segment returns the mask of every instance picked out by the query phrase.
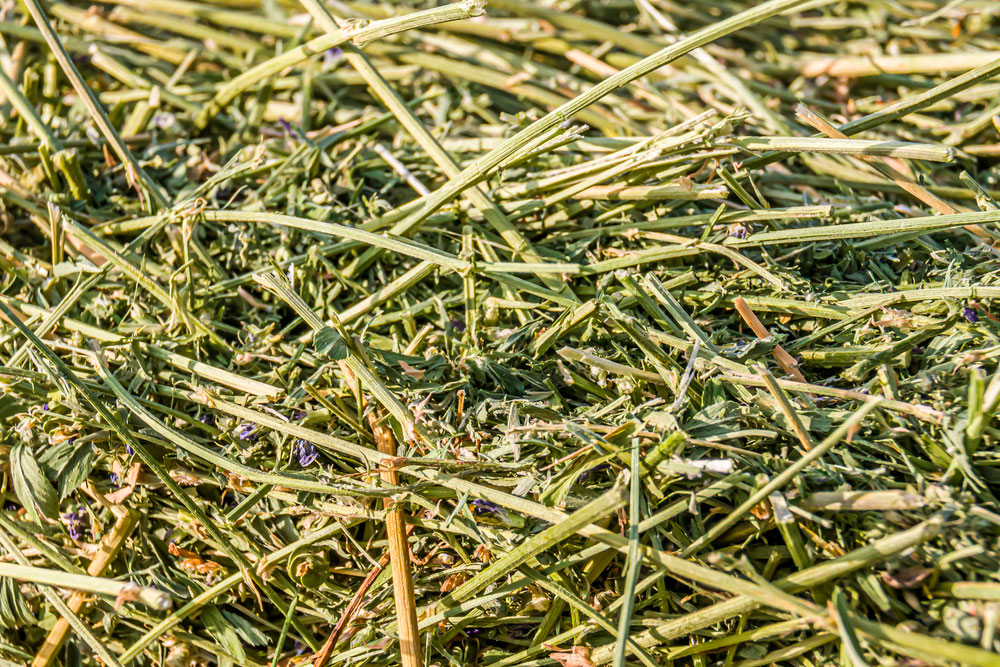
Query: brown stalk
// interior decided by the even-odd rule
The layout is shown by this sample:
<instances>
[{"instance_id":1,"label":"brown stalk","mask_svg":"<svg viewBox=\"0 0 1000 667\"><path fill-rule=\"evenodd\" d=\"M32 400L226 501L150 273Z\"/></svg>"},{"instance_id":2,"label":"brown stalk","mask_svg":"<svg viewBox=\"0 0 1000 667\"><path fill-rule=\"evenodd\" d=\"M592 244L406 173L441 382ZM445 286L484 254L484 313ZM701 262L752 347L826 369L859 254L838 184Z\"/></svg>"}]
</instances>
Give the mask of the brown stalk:
<instances>
[{"instance_id":1,"label":"brown stalk","mask_svg":"<svg viewBox=\"0 0 1000 667\"><path fill-rule=\"evenodd\" d=\"M407 538L413 527L407 529L401 507L387 497L383 502L387 511L385 517L388 542L388 553L382 557L378 566L369 573L322 648L317 652L313 667L322 667L328 659L339 636L351 616L355 613L367 589L384 567L384 562L387 557L391 566L402 667L422 667L423 662L417 622L415 597L410 562L410 551ZM396 456L396 444L391 428L380 421L377 413L373 411L368 414L369 424L380 452L392 456ZM366 405L355 375L346 363L339 361L339 365L360 404ZM399 483L398 469L392 467L382 467L379 474L386 483L395 485Z\"/></svg>"},{"instance_id":2,"label":"brown stalk","mask_svg":"<svg viewBox=\"0 0 1000 667\"><path fill-rule=\"evenodd\" d=\"M100 576L111 562L115 559L125 541L137 524L138 514L122 505L108 503L101 494L88 483L83 487L85 492L111 511L117 519L110 532L103 537L99 550L86 570L89 576ZM61 647L70 628L69 623L65 618L60 618L51 629L45 641L31 663L31 667L48 667ZM69 599L67 604L74 613L78 613L89 597L86 593L74 592Z\"/></svg>"},{"instance_id":3,"label":"brown stalk","mask_svg":"<svg viewBox=\"0 0 1000 667\"><path fill-rule=\"evenodd\" d=\"M758 338L763 340L769 337L769 331L742 297L737 297L734 301L735 308L744 321ZM797 381L803 383L807 381L798 369L796 360L784 349L780 345L776 345L772 353L776 361L786 373Z\"/></svg>"},{"instance_id":4,"label":"brown stalk","mask_svg":"<svg viewBox=\"0 0 1000 667\"><path fill-rule=\"evenodd\" d=\"M381 557L376 565L368 573L358 588L322 647L314 656L312 662L313 667L324 667L345 628L358 612L369 589L390 561L390 552L386 551ZM413 530L415 525L407 525L406 530L407 537Z\"/></svg>"},{"instance_id":5,"label":"brown stalk","mask_svg":"<svg viewBox=\"0 0 1000 667\"><path fill-rule=\"evenodd\" d=\"M402 663L403 667L419 667L423 664L417 623L416 608L406 529L402 505L396 505L392 499L385 498L384 503L386 510L386 526L389 544L389 553L392 576ZM375 437L379 451L391 456L396 456L396 444L391 428L378 420L377 415L373 412L368 415L369 423ZM398 486L399 476L396 468L388 467L381 470L380 475L385 482Z\"/></svg>"}]
</instances>

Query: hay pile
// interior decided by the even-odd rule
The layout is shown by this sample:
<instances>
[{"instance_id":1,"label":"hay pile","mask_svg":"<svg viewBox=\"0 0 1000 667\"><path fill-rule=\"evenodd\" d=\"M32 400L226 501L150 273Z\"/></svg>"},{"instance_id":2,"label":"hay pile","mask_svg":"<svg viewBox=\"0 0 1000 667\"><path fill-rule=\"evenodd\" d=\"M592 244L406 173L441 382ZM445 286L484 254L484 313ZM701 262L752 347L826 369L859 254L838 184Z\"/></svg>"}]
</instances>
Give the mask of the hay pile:
<instances>
[{"instance_id":1,"label":"hay pile","mask_svg":"<svg viewBox=\"0 0 1000 667\"><path fill-rule=\"evenodd\" d=\"M926 665L1000 665L998 404L1000 201L1000 5L988 0L677 2L670 0L498 1L412 6L313 0L116 0L95 6L30 0L0 6L0 450L4 466L0 523L0 654L3 665L518 665Z\"/></svg>"}]
</instances>

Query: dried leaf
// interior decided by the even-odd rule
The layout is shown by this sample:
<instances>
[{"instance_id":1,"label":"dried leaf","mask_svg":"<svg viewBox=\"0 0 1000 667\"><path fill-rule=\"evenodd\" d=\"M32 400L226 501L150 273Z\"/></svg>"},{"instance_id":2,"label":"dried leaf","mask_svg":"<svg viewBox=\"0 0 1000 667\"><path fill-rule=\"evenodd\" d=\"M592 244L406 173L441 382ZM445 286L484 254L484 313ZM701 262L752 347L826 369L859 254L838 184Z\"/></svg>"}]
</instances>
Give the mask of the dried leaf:
<instances>
[{"instance_id":1,"label":"dried leaf","mask_svg":"<svg viewBox=\"0 0 1000 667\"><path fill-rule=\"evenodd\" d=\"M549 654L549 658L557 661L564 667L596 667L590 658L590 651L589 647L583 646L574 646L571 653L561 652L554 652ZM557 647L545 646L551 650Z\"/></svg>"},{"instance_id":2,"label":"dried leaf","mask_svg":"<svg viewBox=\"0 0 1000 667\"><path fill-rule=\"evenodd\" d=\"M466 572L458 572L448 577L441 585L440 592L445 593L450 592L468 580L469 576Z\"/></svg>"},{"instance_id":3,"label":"dried leaf","mask_svg":"<svg viewBox=\"0 0 1000 667\"><path fill-rule=\"evenodd\" d=\"M933 573L933 569L925 568L921 566L912 566L892 573L884 572L881 575L883 580L890 586L897 589L909 589L917 587Z\"/></svg>"},{"instance_id":4,"label":"dried leaf","mask_svg":"<svg viewBox=\"0 0 1000 667\"><path fill-rule=\"evenodd\" d=\"M113 504L120 504L134 492L139 477L141 466L140 462L135 462L124 477L122 475L123 470L119 462L116 460L113 466L113 472L117 475L122 487L116 491L106 495L106 499Z\"/></svg>"},{"instance_id":5,"label":"dried leaf","mask_svg":"<svg viewBox=\"0 0 1000 667\"><path fill-rule=\"evenodd\" d=\"M400 360L399 363L405 374L417 380L421 380L425 376L425 371L416 368L407 363L406 361Z\"/></svg>"}]
</instances>

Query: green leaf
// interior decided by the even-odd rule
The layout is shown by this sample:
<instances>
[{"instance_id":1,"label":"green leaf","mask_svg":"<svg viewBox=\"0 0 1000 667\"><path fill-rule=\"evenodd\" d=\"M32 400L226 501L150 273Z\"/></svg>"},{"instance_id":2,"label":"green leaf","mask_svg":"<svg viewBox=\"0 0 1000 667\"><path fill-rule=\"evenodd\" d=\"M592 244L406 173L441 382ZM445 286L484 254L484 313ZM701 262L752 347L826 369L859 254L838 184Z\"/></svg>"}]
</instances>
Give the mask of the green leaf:
<instances>
[{"instance_id":1,"label":"green leaf","mask_svg":"<svg viewBox=\"0 0 1000 667\"><path fill-rule=\"evenodd\" d=\"M31 451L23 443L15 446L10 452L10 465L14 491L31 520L37 522L43 517L55 520L58 514L58 499L56 493L51 484L45 476Z\"/></svg>"},{"instance_id":2,"label":"green leaf","mask_svg":"<svg viewBox=\"0 0 1000 667\"><path fill-rule=\"evenodd\" d=\"M222 613L226 620L230 622L238 635L248 644L256 647L268 645L268 639L244 617L238 614L223 611Z\"/></svg>"},{"instance_id":3,"label":"green leaf","mask_svg":"<svg viewBox=\"0 0 1000 667\"><path fill-rule=\"evenodd\" d=\"M325 326L317 331L314 337L314 348L321 354L333 360L340 360L345 359L348 355L347 343L341 334L331 327Z\"/></svg>"},{"instance_id":4,"label":"green leaf","mask_svg":"<svg viewBox=\"0 0 1000 667\"><path fill-rule=\"evenodd\" d=\"M246 663L246 655L238 634L233 626L226 619L216 605L208 605L202 612L200 617L208 631L219 644L238 664Z\"/></svg>"},{"instance_id":5,"label":"green leaf","mask_svg":"<svg viewBox=\"0 0 1000 667\"><path fill-rule=\"evenodd\" d=\"M59 499L62 500L79 487L85 481L92 471L95 465L95 460L93 449L89 443L85 442L76 447L69 458L59 472L58 481Z\"/></svg>"},{"instance_id":6,"label":"green leaf","mask_svg":"<svg viewBox=\"0 0 1000 667\"><path fill-rule=\"evenodd\" d=\"M37 458L38 464L48 479L54 483L57 482L61 469L64 467L71 457L76 446L67 439L44 449Z\"/></svg>"},{"instance_id":7,"label":"green leaf","mask_svg":"<svg viewBox=\"0 0 1000 667\"><path fill-rule=\"evenodd\" d=\"M59 488L59 499L61 500L74 491L87 477L92 472L95 462L93 449L88 442L77 443L72 438L63 441L49 448L38 457L38 463L44 473Z\"/></svg>"},{"instance_id":8,"label":"green leaf","mask_svg":"<svg viewBox=\"0 0 1000 667\"><path fill-rule=\"evenodd\" d=\"M842 642L842 647L852 667L867 667L868 663L864 656L864 650L858 639L846 597L839 588L834 590L833 596L834 612Z\"/></svg>"},{"instance_id":9,"label":"green leaf","mask_svg":"<svg viewBox=\"0 0 1000 667\"><path fill-rule=\"evenodd\" d=\"M54 277L62 277L84 273L96 273L101 270L88 260L80 260L78 261L66 261L56 264L53 268Z\"/></svg>"},{"instance_id":10,"label":"green leaf","mask_svg":"<svg viewBox=\"0 0 1000 667\"><path fill-rule=\"evenodd\" d=\"M26 410L22 403L18 402L12 396L8 395L0 397L0 419L8 419L20 412L25 412Z\"/></svg>"},{"instance_id":11,"label":"green leaf","mask_svg":"<svg viewBox=\"0 0 1000 667\"><path fill-rule=\"evenodd\" d=\"M0 580L0 628L10 630L27 625L32 625L37 622L26 602L21 592L19 583L13 579L5 577Z\"/></svg>"}]
</instances>

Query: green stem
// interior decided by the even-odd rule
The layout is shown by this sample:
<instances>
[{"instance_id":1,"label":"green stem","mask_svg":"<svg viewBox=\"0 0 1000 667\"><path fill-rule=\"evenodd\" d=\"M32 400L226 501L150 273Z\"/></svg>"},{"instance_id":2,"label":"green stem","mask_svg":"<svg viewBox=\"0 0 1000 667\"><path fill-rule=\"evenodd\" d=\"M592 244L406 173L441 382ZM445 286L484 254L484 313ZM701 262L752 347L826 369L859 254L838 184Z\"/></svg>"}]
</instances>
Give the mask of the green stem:
<instances>
[{"instance_id":1,"label":"green stem","mask_svg":"<svg viewBox=\"0 0 1000 667\"><path fill-rule=\"evenodd\" d=\"M771 0L697 31L679 41L601 81L589 90L552 111L471 164L443 187L422 199L423 205L417 212L394 226L391 232L401 235L410 232L460 193L491 175L497 167L506 162L524 146L562 123L569 121L580 112L616 90L696 49L734 32L802 4L805 0Z\"/></svg>"},{"instance_id":2,"label":"green stem","mask_svg":"<svg viewBox=\"0 0 1000 667\"><path fill-rule=\"evenodd\" d=\"M196 127L205 128L213 117L220 113L232 100L255 84L272 77L287 68L298 64L313 56L349 42L359 46L401 32L439 23L465 19L481 15L484 6L481 0L466 0L462 2L369 23L365 26L354 30L340 29L312 40L256 66L234 78L222 87L195 118Z\"/></svg>"},{"instance_id":3,"label":"green stem","mask_svg":"<svg viewBox=\"0 0 1000 667\"><path fill-rule=\"evenodd\" d=\"M61 588L65 588L125 599L136 599L157 610L169 609L172 603L169 594L154 588L139 586L135 584L95 576L83 575L18 564L0 563L0 577L8 577L18 580Z\"/></svg>"},{"instance_id":4,"label":"green stem","mask_svg":"<svg viewBox=\"0 0 1000 667\"><path fill-rule=\"evenodd\" d=\"M848 419L838 426L828 437L773 479L759 488L739 506L681 552L682 557L692 556L714 540L744 516L771 493L783 487L797 477L800 472L820 458L858 427L865 417L873 410L880 405L880 401L876 400L862 406Z\"/></svg>"},{"instance_id":5,"label":"green stem","mask_svg":"<svg viewBox=\"0 0 1000 667\"><path fill-rule=\"evenodd\" d=\"M136 185L149 196L148 207L154 212L167 206L169 202L164 191L142 168L113 126L97 97L86 83L56 33L38 0L23 0L25 5L57 61L79 96L90 115L119 158L126 166L128 177L137 179Z\"/></svg>"}]
</instances>

